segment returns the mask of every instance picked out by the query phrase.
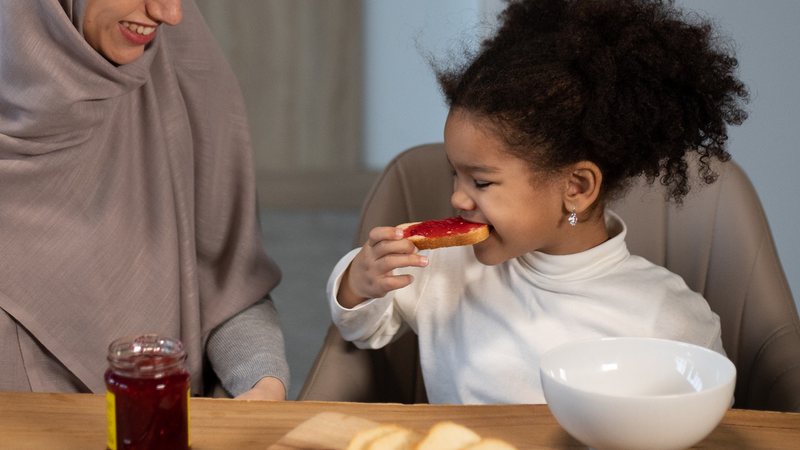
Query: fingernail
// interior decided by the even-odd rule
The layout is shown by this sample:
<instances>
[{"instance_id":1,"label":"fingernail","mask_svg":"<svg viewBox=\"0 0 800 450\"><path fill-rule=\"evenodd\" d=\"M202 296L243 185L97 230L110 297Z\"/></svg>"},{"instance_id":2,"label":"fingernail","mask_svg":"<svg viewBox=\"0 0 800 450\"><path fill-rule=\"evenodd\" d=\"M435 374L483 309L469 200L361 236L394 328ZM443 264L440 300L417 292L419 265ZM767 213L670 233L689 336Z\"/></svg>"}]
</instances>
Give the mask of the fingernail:
<instances>
[{"instance_id":1,"label":"fingernail","mask_svg":"<svg viewBox=\"0 0 800 450\"><path fill-rule=\"evenodd\" d=\"M427 266L428 264L428 258L424 256L420 256L420 262L423 266Z\"/></svg>"},{"instance_id":2,"label":"fingernail","mask_svg":"<svg viewBox=\"0 0 800 450\"><path fill-rule=\"evenodd\" d=\"M403 230L399 229L395 229L395 234L396 238L401 239L403 238L404 234Z\"/></svg>"}]
</instances>

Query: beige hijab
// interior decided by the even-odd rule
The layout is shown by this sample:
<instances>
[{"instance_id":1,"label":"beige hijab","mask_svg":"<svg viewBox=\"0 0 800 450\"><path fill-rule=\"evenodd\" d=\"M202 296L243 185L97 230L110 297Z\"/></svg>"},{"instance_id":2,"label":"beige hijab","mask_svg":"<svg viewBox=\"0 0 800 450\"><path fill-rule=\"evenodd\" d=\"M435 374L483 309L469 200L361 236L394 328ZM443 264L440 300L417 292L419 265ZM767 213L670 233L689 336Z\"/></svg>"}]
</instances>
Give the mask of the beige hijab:
<instances>
[{"instance_id":1,"label":"beige hijab","mask_svg":"<svg viewBox=\"0 0 800 450\"><path fill-rule=\"evenodd\" d=\"M257 214L248 124L238 85L192 0L184 1L184 20L176 27L162 26L140 60L117 68L85 43L81 28L84 0L0 0L0 308L16 327L19 341L0 340L5 360L0 362L0 377L25 377L32 390L58 390L58 380L48 380L25 343L30 340L46 356L92 391L102 392L107 344L119 336L156 332L179 338L186 344L195 393L202 389L203 348L210 330L266 295L279 281L279 270L263 251ZM21 354L18 364L8 364L8 355Z\"/></svg>"}]
</instances>

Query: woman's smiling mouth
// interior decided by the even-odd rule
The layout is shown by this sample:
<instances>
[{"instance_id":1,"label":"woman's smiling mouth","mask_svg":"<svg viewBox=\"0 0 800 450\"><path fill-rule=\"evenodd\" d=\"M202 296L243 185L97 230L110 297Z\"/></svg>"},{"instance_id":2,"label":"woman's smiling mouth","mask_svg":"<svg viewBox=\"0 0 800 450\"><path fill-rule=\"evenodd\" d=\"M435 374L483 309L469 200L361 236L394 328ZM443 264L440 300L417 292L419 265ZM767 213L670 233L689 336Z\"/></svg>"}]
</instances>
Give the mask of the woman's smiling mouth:
<instances>
[{"instance_id":1,"label":"woman's smiling mouth","mask_svg":"<svg viewBox=\"0 0 800 450\"><path fill-rule=\"evenodd\" d=\"M120 30L127 40L136 45L144 45L150 42L155 36L156 26L146 25L134 23L132 22L122 21L119 22Z\"/></svg>"},{"instance_id":2,"label":"woman's smiling mouth","mask_svg":"<svg viewBox=\"0 0 800 450\"><path fill-rule=\"evenodd\" d=\"M148 26L134 23L130 22L122 21L121 24L125 27L138 34L144 35L148 35L155 31L156 27L154 26Z\"/></svg>"}]
</instances>

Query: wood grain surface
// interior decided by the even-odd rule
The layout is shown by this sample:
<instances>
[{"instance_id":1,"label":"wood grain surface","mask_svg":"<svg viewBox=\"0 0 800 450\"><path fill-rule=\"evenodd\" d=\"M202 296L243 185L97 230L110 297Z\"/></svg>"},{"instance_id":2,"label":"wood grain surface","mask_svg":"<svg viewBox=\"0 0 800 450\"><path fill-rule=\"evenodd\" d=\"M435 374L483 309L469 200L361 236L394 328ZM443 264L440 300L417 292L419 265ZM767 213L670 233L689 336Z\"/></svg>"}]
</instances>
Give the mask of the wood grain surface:
<instances>
[{"instance_id":1,"label":"wood grain surface","mask_svg":"<svg viewBox=\"0 0 800 450\"><path fill-rule=\"evenodd\" d=\"M322 412L334 412L382 423L393 423L424 433L437 421L451 420L470 427L483 437L496 437L506 440L521 449L582 449L586 448L568 435L555 420L546 405L414 405L310 402L268 402L221 399L192 398L190 407L192 450L230 449L245 450L256 449L263 450L278 442L300 424ZM106 422L104 396L89 394L17 393L0 392L0 448L19 450L33 449L98 450L105 448ZM729 410L716 430L695 448L709 449L798 449L800 441L800 414L742 410Z\"/></svg>"}]
</instances>

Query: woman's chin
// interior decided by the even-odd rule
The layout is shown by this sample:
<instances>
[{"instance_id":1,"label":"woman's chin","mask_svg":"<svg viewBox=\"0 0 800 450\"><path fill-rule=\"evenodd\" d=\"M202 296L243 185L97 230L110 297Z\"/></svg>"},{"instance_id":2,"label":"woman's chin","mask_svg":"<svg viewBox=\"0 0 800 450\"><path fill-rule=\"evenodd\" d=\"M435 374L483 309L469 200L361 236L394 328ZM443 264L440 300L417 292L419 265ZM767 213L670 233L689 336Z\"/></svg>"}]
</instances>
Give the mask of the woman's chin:
<instances>
[{"instance_id":1,"label":"woman's chin","mask_svg":"<svg viewBox=\"0 0 800 450\"><path fill-rule=\"evenodd\" d=\"M144 47L139 48L109 49L110 51L102 52L103 56L110 62L118 66L129 64L139 59L144 53Z\"/></svg>"}]
</instances>

